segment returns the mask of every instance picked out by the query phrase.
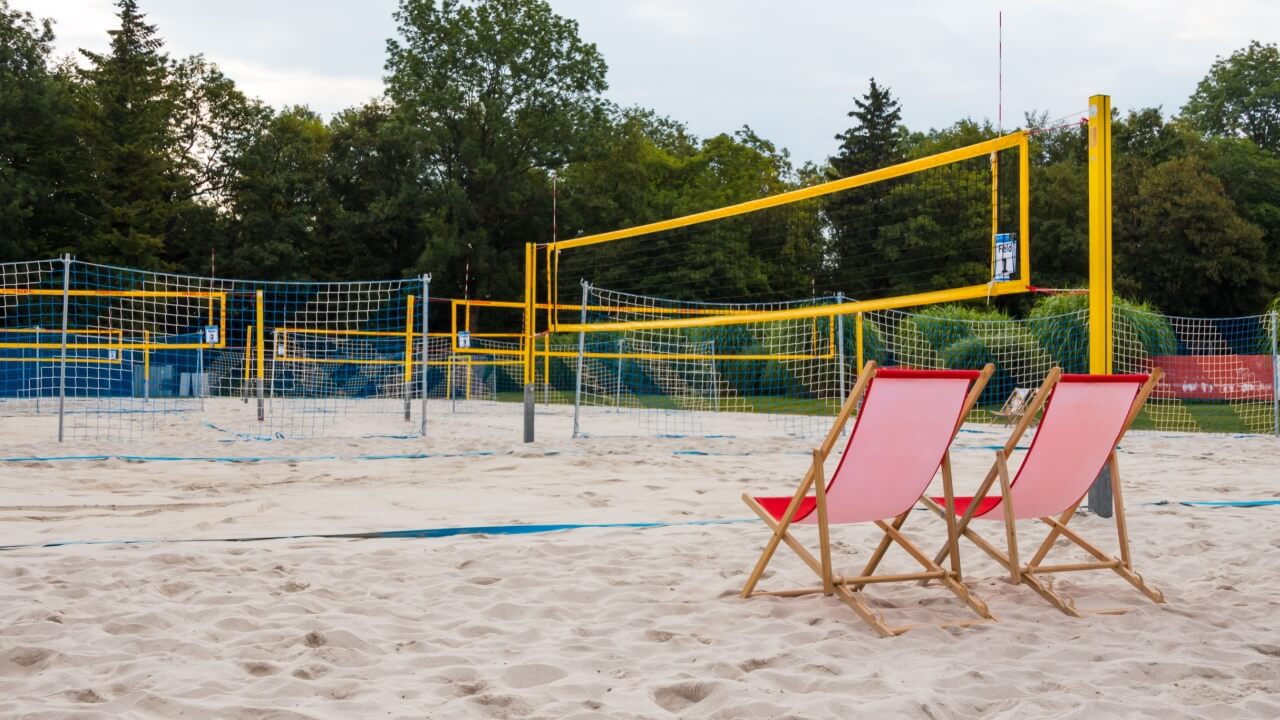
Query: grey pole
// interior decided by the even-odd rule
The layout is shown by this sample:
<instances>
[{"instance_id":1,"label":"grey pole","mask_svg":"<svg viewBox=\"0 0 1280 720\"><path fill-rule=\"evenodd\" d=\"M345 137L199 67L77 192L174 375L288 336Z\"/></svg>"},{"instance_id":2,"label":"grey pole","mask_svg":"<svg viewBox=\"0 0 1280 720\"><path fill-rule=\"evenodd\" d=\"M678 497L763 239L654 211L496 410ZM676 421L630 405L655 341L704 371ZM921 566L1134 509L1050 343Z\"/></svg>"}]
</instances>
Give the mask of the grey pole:
<instances>
[{"instance_id":1,"label":"grey pole","mask_svg":"<svg viewBox=\"0 0 1280 720\"><path fill-rule=\"evenodd\" d=\"M578 341L578 352L575 385L573 429L573 437L577 438L580 433L580 426L579 421L580 415L582 384L584 365L585 339L585 332L580 329ZM584 280L581 284L582 288L582 301L580 319L580 323L586 325L587 306L590 288L590 284Z\"/></svg>"},{"instance_id":2,"label":"grey pole","mask_svg":"<svg viewBox=\"0 0 1280 720\"><path fill-rule=\"evenodd\" d=\"M58 441L62 442L64 438L64 421L67 359L70 269L71 260L69 255L64 254L63 258L64 270L64 281L62 307L61 343L58 418Z\"/></svg>"},{"instance_id":3,"label":"grey pole","mask_svg":"<svg viewBox=\"0 0 1280 720\"><path fill-rule=\"evenodd\" d=\"M530 384L526 384L525 389L525 442L534 442L534 387Z\"/></svg>"},{"instance_id":4,"label":"grey pole","mask_svg":"<svg viewBox=\"0 0 1280 720\"><path fill-rule=\"evenodd\" d=\"M448 362L448 384L449 388L448 393L451 405L451 413L457 413L457 394L455 390L456 377L455 360L457 356L451 353Z\"/></svg>"},{"instance_id":5,"label":"grey pole","mask_svg":"<svg viewBox=\"0 0 1280 720\"><path fill-rule=\"evenodd\" d=\"M421 435L426 436L427 428L428 362L429 316L428 307L430 298L429 289L431 278L431 274L424 274L422 278L423 288L423 301L421 311L422 341L420 357L421 357L421 373L420 386L421 394L420 429Z\"/></svg>"},{"instance_id":6,"label":"grey pole","mask_svg":"<svg viewBox=\"0 0 1280 720\"><path fill-rule=\"evenodd\" d=\"M1273 373L1273 413L1276 436L1280 437L1280 331L1278 327L1280 319L1280 312L1275 311L1271 312L1271 326Z\"/></svg>"}]
</instances>

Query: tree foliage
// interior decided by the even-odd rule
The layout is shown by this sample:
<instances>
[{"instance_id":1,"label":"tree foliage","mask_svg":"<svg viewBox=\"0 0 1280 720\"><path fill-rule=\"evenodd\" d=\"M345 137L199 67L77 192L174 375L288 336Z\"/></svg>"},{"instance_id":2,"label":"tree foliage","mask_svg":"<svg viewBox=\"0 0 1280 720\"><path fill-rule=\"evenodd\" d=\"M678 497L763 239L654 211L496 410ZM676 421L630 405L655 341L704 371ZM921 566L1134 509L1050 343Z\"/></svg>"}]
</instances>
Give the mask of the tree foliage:
<instances>
[{"instance_id":1,"label":"tree foliage","mask_svg":"<svg viewBox=\"0 0 1280 720\"><path fill-rule=\"evenodd\" d=\"M1261 148L1273 152L1280 152L1280 51L1274 43L1263 44L1256 41L1224 58L1218 58L1182 110L1183 115L1206 135L1248 138Z\"/></svg>"}]
</instances>

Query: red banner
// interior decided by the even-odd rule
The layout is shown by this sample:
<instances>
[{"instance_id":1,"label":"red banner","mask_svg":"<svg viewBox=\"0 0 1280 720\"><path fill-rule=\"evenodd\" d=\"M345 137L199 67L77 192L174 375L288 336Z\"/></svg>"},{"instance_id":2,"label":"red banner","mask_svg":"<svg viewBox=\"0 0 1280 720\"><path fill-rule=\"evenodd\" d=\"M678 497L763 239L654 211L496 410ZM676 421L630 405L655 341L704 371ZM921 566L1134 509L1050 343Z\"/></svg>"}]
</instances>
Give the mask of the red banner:
<instances>
[{"instance_id":1,"label":"red banner","mask_svg":"<svg viewBox=\"0 0 1280 720\"><path fill-rule=\"evenodd\" d=\"M1150 363L1165 370L1165 377L1155 391L1156 397L1195 400L1240 400L1261 401L1274 399L1273 358L1268 355L1188 355L1184 356L1154 356Z\"/></svg>"}]
</instances>

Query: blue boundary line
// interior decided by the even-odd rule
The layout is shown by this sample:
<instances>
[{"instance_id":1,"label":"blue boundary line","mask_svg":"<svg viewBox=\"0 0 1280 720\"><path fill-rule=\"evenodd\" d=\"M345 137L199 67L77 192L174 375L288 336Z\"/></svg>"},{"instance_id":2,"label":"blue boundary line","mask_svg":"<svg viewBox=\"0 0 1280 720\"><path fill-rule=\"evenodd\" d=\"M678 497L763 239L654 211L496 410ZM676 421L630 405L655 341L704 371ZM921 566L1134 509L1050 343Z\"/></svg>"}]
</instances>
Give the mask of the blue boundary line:
<instances>
[{"instance_id":1,"label":"blue boundary line","mask_svg":"<svg viewBox=\"0 0 1280 720\"><path fill-rule=\"evenodd\" d=\"M569 523L490 525L340 533L312 533L249 537L103 540L75 540L7 545L0 546L0 551L9 550L51 548L79 545L129 545L183 543L232 543L308 539L424 539L454 537L464 535L521 535L540 534L580 529L604 529L619 528L638 529L738 524L759 522L754 517L714 520L618 522L614 523ZM1195 508L1250 508L1280 506L1280 498L1236 501L1159 501L1139 503L1144 506L1166 506L1175 504Z\"/></svg>"},{"instance_id":2,"label":"blue boundary line","mask_svg":"<svg viewBox=\"0 0 1280 720\"><path fill-rule=\"evenodd\" d=\"M254 542L303 539L418 539L451 537L463 535L522 535L547 533L579 529L598 528L602 529L617 528L642 529L664 527L716 525L758 522L753 517L731 519L666 522L662 521L606 523L574 523L491 525L341 533L313 533L267 536L224 538L135 539L119 540L70 540L0 546L0 551L6 550L52 548L79 545L125 545L181 543Z\"/></svg>"}]
</instances>

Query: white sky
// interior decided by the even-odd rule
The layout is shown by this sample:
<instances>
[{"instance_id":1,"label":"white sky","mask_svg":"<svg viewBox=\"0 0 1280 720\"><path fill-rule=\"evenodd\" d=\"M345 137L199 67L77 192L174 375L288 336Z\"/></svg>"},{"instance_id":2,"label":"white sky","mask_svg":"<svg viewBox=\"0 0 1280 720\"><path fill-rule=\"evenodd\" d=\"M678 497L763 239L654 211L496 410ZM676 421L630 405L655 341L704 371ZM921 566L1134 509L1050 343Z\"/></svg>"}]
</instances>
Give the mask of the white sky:
<instances>
[{"instance_id":1,"label":"white sky","mask_svg":"<svg viewBox=\"0 0 1280 720\"><path fill-rule=\"evenodd\" d=\"M577 19L583 39L596 43L609 66L609 98L622 105L641 105L685 122L702 138L750 124L760 135L790 149L796 161L821 160L836 150L835 134L848 128L852 97L865 93L869 76L890 87L902 103L904 122L915 131L948 125L961 118L997 118L997 9L1004 9L1004 125L1019 125L1026 110L1048 110L1053 118L1081 115L1090 94L1108 92L1119 109L1161 105L1167 113L1177 112L1217 55L1226 55L1251 41L1276 42L1280 33L1280 3L1269 0L1023 0L905 0L866 2L855 0L549 0L558 14ZM380 94L386 39L395 33L392 0L143 0L140 5L176 57L203 52L248 92L273 105L306 104L327 115ZM116 20L111 0L10 0L12 7L55 19L59 51L67 55L77 48L102 49Z\"/></svg>"}]
</instances>

